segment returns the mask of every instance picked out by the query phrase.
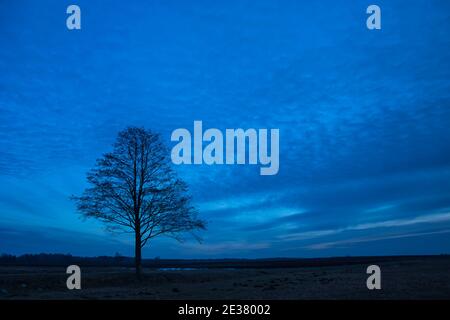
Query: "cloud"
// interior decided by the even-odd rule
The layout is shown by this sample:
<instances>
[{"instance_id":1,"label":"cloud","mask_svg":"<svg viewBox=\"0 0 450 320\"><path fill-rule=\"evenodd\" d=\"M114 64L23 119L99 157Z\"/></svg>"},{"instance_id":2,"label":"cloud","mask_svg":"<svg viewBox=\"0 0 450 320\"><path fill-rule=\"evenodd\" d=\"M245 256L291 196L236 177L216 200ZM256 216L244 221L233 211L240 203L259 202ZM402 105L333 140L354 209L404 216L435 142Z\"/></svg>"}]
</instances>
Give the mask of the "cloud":
<instances>
[{"instance_id":1,"label":"cloud","mask_svg":"<svg viewBox=\"0 0 450 320\"><path fill-rule=\"evenodd\" d=\"M416 237L422 237L432 235L442 234L446 233L450 233L450 230L439 230L441 231L411 233L392 235L388 235L376 237L352 238L344 240L329 242L320 243L309 245L304 247L304 249L314 250L318 250L329 249L334 247L338 247L360 243L369 242L397 239Z\"/></svg>"},{"instance_id":2,"label":"cloud","mask_svg":"<svg viewBox=\"0 0 450 320\"><path fill-rule=\"evenodd\" d=\"M259 250L266 249L270 248L270 243L266 242L260 242L252 243L236 241L226 241L228 242L223 242L211 244L197 244L193 243L189 244L183 244L181 245L183 249L191 251L194 254L215 254L213 255L222 254L234 254L242 252L242 251L247 252L255 250Z\"/></svg>"},{"instance_id":3,"label":"cloud","mask_svg":"<svg viewBox=\"0 0 450 320\"><path fill-rule=\"evenodd\" d=\"M450 213L443 213L437 214L419 216L407 219L400 219L359 224L336 229L326 230L322 230L310 231L298 233L293 233L279 236L279 238L285 241L303 240L326 236L333 235L344 232L351 231L370 230L368 229L382 228L401 227L425 223L439 223L446 222L450 221Z\"/></svg>"},{"instance_id":4,"label":"cloud","mask_svg":"<svg viewBox=\"0 0 450 320\"><path fill-rule=\"evenodd\" d=\"M240 209L240 210L258 207L265 205L274 201L283 195L279 193L269 193L259 192L261 193L256 193L237 196L232 196L224 198L212 200L204 202L197 203L198 209L205 212L208 211L224 211Z\"/></svg>"},{"instance_id":5,"label":"cloud","mask_svg":"<svg viewBox=\"0 0 450 320\"><path fill-rule=\"evenodd\" d=\"M0 253L8 253L17 254L46 252L55 253L70 253L76 255L99 255L101 252L112 255L119 251L131 253L133 247L132 242L107 234L91 233L62 228L45 226L27 225L11 226L13 225L0 225Z\"/></svg>"}]
</instances>

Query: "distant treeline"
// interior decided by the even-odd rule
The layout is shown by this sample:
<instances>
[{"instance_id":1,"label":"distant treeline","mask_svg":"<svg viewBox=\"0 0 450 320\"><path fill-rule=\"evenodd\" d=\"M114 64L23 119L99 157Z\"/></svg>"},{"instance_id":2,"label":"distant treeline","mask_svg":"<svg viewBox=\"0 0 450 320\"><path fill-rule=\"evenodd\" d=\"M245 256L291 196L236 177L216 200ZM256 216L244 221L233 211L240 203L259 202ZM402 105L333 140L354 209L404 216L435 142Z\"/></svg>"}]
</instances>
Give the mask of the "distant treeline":
<instances>
[{"instance_id":1,"label":"distant treeline","mask_svg":"<svg viewBox=\"0 0 450 320\"><path fill-rule=\"evenodd\" d=\"M113 256L85 257L73 256L69 254L53 254L42 253L38 254L26 254L18 256L7 254L2 254L0 257L0 265L9 265L32 266L67 266L73 264L77 264L91 266L123 266L132 265L134 260L129 257L124 257L119 255Z\"/></svg>"},{"instance_id":2,"label":"distant treeline","mask_svg":"<svg viewBox=\"0 0 450 320\"><path fill-rule=\"evenodd\" d=\"M426 259L448 259L449 255L443 255L425 256L384 256L350 257L314 258L283 258L261 259L161 259L157 257L153 259L143 259L143 266L150 268L274 268L297 267L312 267L342 265L376 263L392 261L401 261L428 258ZM26 254L18 256L7 254L0 255L0 266L67 266L73 264L81 266L101 266L132 267L134 264L134 258L130 257L126 257L119 254L112 256L85 257L73 256L69 254L52 254L42 253L40 254Z\"/></svg>"}]
</instances>

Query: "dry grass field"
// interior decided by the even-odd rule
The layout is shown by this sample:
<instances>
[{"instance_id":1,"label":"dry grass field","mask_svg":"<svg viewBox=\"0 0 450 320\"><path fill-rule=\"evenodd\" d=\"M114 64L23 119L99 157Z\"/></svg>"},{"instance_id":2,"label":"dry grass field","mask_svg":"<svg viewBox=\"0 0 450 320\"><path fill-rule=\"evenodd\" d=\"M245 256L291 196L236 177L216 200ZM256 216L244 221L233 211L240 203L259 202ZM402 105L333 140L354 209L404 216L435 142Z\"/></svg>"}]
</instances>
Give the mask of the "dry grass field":
<instances>
[{"instance_id":1,"label":"dry grass field","mask_svg":"<svg viewBox=\"0 0 450 320\"><path fill-rule=\"evenodd\" d=\"M244 268L240 269L222 268L182 270L163 270L146 268L144 276L141 282L135 280L132 267L82 267L82 290L67 290L65 267L0 267L0 299L450 299L450 257L429 258L428 257L399 259L391 261L380 261L382 289L371 291L366 288L366 269L369 264L351 264L278 268Z\"/></svg>"}]
</instances>

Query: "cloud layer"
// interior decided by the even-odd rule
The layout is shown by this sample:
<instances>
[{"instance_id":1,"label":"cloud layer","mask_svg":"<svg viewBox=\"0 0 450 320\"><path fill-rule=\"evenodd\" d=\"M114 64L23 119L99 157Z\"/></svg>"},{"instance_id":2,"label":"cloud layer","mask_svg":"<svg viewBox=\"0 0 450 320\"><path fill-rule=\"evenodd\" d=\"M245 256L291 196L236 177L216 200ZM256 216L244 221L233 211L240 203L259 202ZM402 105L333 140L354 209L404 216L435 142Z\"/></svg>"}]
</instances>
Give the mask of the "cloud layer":
<instances>
[{"instance_id":1,"label":"cloud layer","mask_svg":"<svg viewBox=\"0 0 450 320\"><path fill-rule=\"evenodd\" d=\"M202 245L191 242L180 244L164 239L158 240L145 251L146 255L201 257L243 256L247 257L422 253L449 252L450 197L450 39L447 33L450 16L450 4L445 1L381 1L383 30L371 32L365 29L365 4L345 1L233 1L215 2L170 0L159 3L133 0L109 3L79 0L82 11L82 31L72 32L65 28L65 4L52 1L11 1L0 4L0 217L0 252L55 251L67 249L82 254L101 254L120 250L132 254L131 244L123 236L110 236L95 222L79 220L69 197L85 188L84 174L101 154L109 149L118 131L129 125L145 126L160 132L170 146L170 132L178 127L192 130L193 120L202 120L205 128L280 128L280 170L278 176L262 177L255 166L188 166L176 168L189 184L196 204L209 226Z\"/></svg>"}]
</instances>

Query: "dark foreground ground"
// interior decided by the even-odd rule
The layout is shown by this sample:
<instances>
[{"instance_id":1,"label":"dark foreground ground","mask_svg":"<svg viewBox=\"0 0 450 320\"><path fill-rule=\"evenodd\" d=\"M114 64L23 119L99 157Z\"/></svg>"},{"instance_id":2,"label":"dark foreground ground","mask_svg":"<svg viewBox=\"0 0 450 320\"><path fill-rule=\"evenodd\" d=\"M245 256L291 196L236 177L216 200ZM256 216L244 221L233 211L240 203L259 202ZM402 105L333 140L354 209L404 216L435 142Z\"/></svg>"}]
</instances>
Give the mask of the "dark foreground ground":
<instances>
[{"instance_id":1,"label":"dark foreground ground","mask_svg":"<svg viewBox=\"0 0 450 320\"><path fill-rule=\"evenodd\" d=\"M311 266L302 262L292 263L287 267L263 267L262 262L243 269L220 268L185 270L162 270L146 268L143 280L139 283L134 278L133 269L128 267L82 267L82 290L67 290L66 285L67 276L64 267L22 267L14 266L0 267L0 299L450 299L450 256L436 256L434 257L398 257L391 259L380 258L378 263L374 257L344 262L324 259L322 265L315 263ZM378 264L381 268L382 290L369 291L366 286L366 267L371 264Z\"/></svg>"}]
</instances>

